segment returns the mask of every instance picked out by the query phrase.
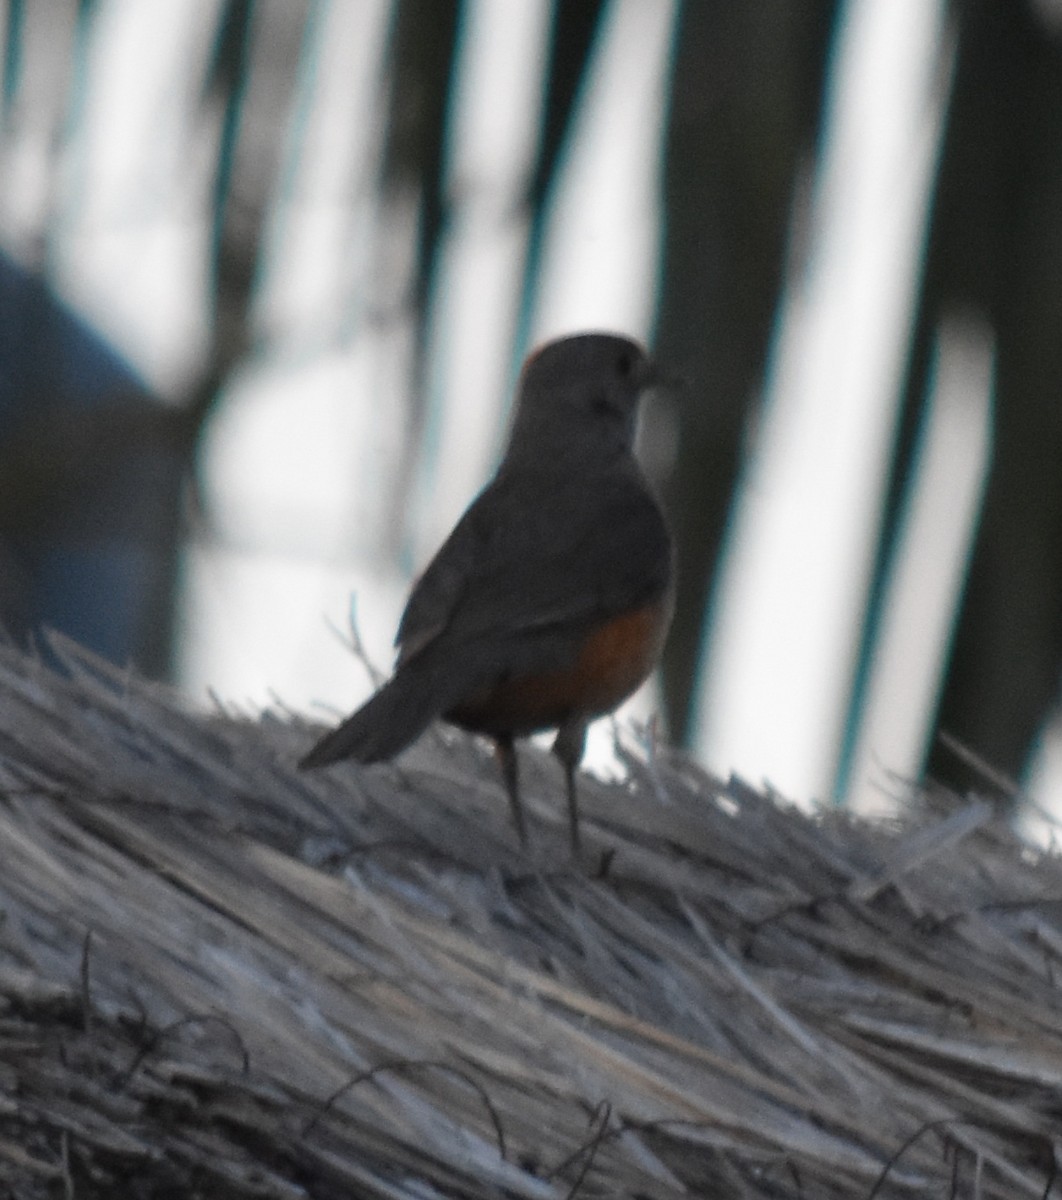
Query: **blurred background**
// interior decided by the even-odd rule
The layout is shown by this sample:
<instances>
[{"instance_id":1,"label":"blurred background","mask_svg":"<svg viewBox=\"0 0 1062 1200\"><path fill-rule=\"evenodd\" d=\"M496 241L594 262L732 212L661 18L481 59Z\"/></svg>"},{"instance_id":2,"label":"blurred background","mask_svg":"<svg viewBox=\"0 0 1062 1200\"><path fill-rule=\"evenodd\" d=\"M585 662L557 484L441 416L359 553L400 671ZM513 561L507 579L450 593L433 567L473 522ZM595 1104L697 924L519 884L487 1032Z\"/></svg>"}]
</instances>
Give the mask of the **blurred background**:
<instances>
[{"instance_id":1,"label":"blurred background","mask_svg":"<svg viewBox=\"0 0 1062 1200\"><path fill-rule=\"evenodd\" d=\"M349 647L351 621L381 670L409 582L491 471L505 434L512 384L527 348L556 333L609 328L642 337L689 386L649 404L640 443L679 540L679 608L660 676L630 705L715 770L769 783L791 798L887 807L918 777L1050 807L1062 793L1057 721L1062 635L1062 2L1047 0L263 0L10 0L0 7L0 620L11 638L41 646L40 629L57 628L119 664L174 681L193 698L288 706L327 721L367 696L372 681Z\"/></svg>"}]
</instances>

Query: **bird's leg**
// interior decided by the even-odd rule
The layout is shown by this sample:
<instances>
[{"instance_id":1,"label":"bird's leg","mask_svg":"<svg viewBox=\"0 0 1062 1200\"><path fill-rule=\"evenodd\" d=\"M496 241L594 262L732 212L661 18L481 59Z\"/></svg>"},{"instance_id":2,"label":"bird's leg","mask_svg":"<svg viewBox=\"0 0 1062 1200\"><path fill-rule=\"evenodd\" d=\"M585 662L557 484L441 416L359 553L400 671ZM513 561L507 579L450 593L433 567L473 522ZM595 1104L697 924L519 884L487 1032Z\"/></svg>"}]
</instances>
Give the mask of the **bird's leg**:
<instances>
[{"instance_id":1,"label":"bird's leg","mask_svg":"<svg viewBox=\"0 0 1062 1200\"><path fill-rule=\"evenodd\" d=\"M494 738L497 757L509 799L513 818L522 848L526 849L528 844L527 828L519 794L518 761L512 736L498 736Z\"/></svg>"},{"instance_id":2,"label":"bird's leg","mask_svg":"<svg viewBox=\"0 0 1062 1200\"><path fill-rule=\"evenodd\" d=\"M580 855L580 841L576 786L576 772L583 755L585 747L587 724L583 719L571 718L560 726L557 736L553 744L552 751L564 767L566 780L569 817L569 831L572 856L577 860Z\"/></svg>"}]
</instances>

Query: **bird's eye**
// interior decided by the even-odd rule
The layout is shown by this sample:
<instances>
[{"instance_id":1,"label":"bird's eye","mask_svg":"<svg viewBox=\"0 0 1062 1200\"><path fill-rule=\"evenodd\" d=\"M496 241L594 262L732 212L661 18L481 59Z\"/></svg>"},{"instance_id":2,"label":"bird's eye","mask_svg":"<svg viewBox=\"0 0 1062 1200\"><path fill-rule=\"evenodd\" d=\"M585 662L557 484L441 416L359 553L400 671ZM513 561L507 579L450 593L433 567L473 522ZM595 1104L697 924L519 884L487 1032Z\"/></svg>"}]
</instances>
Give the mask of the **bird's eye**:
<instances>
[{"instance_id":1,"label":"bird's eye","mask_svg":"<svg viewBox=\"0 0 1062 1200\"><path fill-rule=\"evenodd\" d=\"M625 378L630 376L634 368L634 357L628 352L625 351L620 353L616 361L617 372L621 377Z\"/></svg>"}]
</instances>

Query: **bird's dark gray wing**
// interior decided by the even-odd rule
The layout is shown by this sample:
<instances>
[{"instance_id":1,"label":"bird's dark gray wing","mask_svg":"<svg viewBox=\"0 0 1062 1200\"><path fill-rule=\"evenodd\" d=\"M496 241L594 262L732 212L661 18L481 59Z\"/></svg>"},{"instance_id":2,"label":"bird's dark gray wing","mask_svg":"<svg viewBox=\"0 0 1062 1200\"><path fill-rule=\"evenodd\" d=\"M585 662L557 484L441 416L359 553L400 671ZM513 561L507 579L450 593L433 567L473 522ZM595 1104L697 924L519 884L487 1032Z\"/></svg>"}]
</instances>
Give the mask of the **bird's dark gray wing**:
<instances>
[{"instance_id":1,"label":"bird's dark gray wing","mask_svg":"<svg viewBox=\"0 0 1062 1200\"><path fill-rule=\"evenodd\" d=\"M671 541L659 509L633 461L629 471L604 473L599 480L582 478L575 487L564 478L552 489L546 477L530 487L526 477L498 476L470 507L414 587L397 633L400 665L440 638L475 655L479 646L492 662L517 671L525 654L538 656L534 669L550 669L542 654L561 664L593 624L657 599L668 589L671 573ZM538 495L538 503L528 504L527 495Z\"/></svg>"}]
</instances>

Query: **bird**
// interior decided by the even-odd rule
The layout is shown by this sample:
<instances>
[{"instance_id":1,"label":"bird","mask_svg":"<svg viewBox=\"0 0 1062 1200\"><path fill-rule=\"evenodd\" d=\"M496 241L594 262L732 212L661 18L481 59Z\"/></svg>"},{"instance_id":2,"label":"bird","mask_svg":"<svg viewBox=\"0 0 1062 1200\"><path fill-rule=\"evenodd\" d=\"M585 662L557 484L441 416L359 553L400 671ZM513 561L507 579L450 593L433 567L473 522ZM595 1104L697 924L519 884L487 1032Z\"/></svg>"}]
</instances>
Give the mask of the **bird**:
<instances>
[{"instance_id":1,"label":"bird","mask_svg":"<svg viewBox=\"0 0 1062 1200\"><path fill-rule=\"evenodd\" d=\"M495 475L472 502L412 588L394 638L397 652L393 674L362 707L319 740L298 764L303 769L319 768L349 758L365 765L391 759L413 743L436 718L493 740L516 831L523 849L528 847L527 825L521 800L515 739L556 728L552 751L565 771L571 854L578 860L581 851L576 778L590 722L612 711L646 679L659 659L672 615L674 592L673 547L665 516L633 452L639 399L667 380L638 342L616 333L586 332L551 340L530 354L521 372L508 442Z\"/></svg>"}]
</instances>

